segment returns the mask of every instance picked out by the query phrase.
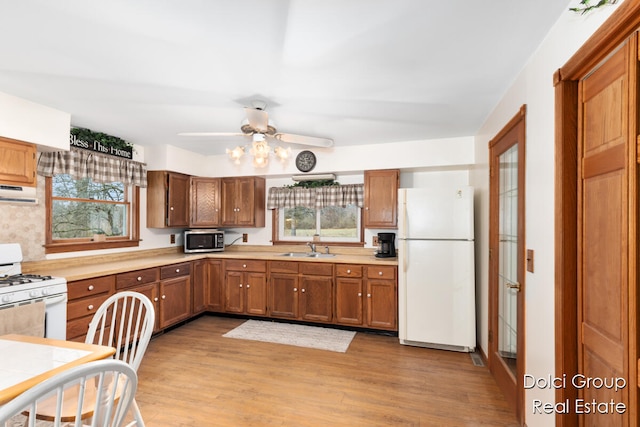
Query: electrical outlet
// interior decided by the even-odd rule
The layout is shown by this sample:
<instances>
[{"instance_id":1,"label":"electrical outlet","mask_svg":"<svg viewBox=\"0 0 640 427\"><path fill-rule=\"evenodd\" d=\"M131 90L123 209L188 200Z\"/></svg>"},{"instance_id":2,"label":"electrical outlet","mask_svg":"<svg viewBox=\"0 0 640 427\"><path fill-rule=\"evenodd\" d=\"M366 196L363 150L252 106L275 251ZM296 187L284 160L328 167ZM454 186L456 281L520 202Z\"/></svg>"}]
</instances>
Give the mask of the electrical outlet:
<instances>
[{"instance_id":1,"label":"electrical outlet","mask_svg":"<svg viewBox=\"0 0 640 427\"><path fill-rule=\"evenodd\" d=\"M176 243L176 239L175 234L171 234L170 237L170 242L171 244L175 244Z\"/></svg>"},{"instance_id":2,"label":"electrical outlet","mask_svg":"<svg viewBox=\"0 0 640 427\"><path fill-rule=\"evenodd\" d=\"M242 237L242 241L244 242L248 242L248 235L247 233L243 233Z\"/></svg>"},{"instance_id":3,"label":"electrical outlet","mask_svg":"<svg viewBox=\"0 0 640 427\"><path fill-rule=\"evenodd\" d=\"M378 246L378 236L373 236L372 243L373 246Z\"/></svg>"}]
</instances>

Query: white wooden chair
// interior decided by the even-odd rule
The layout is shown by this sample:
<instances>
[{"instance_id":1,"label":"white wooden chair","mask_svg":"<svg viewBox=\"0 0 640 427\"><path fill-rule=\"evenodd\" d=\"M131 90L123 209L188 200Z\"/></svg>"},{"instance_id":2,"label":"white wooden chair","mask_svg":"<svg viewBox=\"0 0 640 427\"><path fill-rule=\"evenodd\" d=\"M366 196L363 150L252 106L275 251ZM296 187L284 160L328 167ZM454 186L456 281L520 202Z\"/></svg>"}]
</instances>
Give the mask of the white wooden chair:
<instances>
[{"instance_id":1,"label":"white wooden chair","mask_svg":"<svg viewBox=\"0 0 640 427\"><path fill-rule=\"evenodd\" d=\"M122 427L128 411L134 400L137 384L137 375L134 369L126 363L118 360L107 359L83 364L62 372L34 386L0 407L0 426L7 427L15 425L16 417L24 419L24 415L45 412L52 415L46 420L53 422L53 426L85 426L84 421L95 427ZM29 416L25 426L36 427L36 417Z\"/></svg>"},{"instance_id":2,"label":"white wooden chair","mask_svg":"<svg viewBox=\"0 0 640 427\"><path fill-rule=\"evenodd\" d=\"M117 349L114 358L126 363L136 372L141 362L152 335L155 323L155 312L153 304L147 296L137 292L125 291L116 293L103 302L94 315L90 323L85 343L110 346ZM143 419L137 404L134 398L131 407L135 422L128 425L134 425L141 427L145 426ZM51 412L40 410L35 414L38 419L50 419Z\"/></svg>"},{"instance_id":3,"label":"white wooden chair","mask_svg":"<svg viewBox=\"0 0 640 427\"><path fill-rule=\"evenodd\" d=\"M143 294L137 292L126 291L116 293L110 297L99 307L90 323L88 332L85 341L86 343L106 345L116 347L116 353L114 357L127 363L137 372L152 335L155 323L155 313L154 306L150 299ZM134 399L131 406L137 427L144 427L144 422L135 399Z\"/></svg>"}]
</instances>

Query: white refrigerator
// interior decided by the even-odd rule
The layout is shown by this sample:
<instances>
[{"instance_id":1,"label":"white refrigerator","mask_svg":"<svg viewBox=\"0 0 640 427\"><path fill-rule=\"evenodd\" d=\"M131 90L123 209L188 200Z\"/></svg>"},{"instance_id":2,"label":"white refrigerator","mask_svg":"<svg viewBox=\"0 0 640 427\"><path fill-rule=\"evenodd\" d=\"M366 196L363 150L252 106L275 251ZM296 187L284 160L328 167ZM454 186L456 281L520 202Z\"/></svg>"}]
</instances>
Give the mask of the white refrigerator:
<instances>
[{"instance_id":1,"label":"white refrigerator","mask_svg":"<svg viewBox=\"0 0 640 427\"><path fill-rule=\"evenodd\" d=\"M475 300L473 187L466 186L457 188L399 189L398 255L399 267L399 339L401 344L469 352L474 351L476 343Z\"/></svg>"}]
</instances>

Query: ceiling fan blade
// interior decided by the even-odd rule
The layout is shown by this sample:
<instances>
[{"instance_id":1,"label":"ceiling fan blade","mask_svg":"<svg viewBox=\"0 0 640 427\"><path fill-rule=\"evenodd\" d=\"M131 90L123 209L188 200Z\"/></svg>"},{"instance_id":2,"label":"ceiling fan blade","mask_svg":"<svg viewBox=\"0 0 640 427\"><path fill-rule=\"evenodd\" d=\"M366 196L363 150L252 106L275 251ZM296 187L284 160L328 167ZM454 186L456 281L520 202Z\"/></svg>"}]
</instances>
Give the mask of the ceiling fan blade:
<instances>
[{"instance_id":1,"label":"ceiling fan blade","mask_svg":"<svg viewBox=\"0 0 640 427\"><path fill-rule=\"evenodd\" d=\"M184 133L179 133L178 136L232 136L247 136L243 133L233 132L182 132Z\"/></svg>"},{"instance_id":2,"label":"ceiling fan blade","mask_svg":"<svg viewBox=\"0 0 640 427\"><path fill-rule=\"evenodd\" d=\"M268 129L268 114L266 111L254 108L245 107L245 112L250 125L254 129L260 133L265 133Z\"/></svg>"},{"instance_id":3,"label":"ceiling fan blade","mask_svg":"<svg viewBox=\"0 0 640 427\"><path fill-rule=\"evenodd\" d=\"M278 133L273 136L279 141L287 143L312 146L323 147L329 147L333 146L333 140L328 138L306 136L284 133Z\"/></svg>"}]
</instances>

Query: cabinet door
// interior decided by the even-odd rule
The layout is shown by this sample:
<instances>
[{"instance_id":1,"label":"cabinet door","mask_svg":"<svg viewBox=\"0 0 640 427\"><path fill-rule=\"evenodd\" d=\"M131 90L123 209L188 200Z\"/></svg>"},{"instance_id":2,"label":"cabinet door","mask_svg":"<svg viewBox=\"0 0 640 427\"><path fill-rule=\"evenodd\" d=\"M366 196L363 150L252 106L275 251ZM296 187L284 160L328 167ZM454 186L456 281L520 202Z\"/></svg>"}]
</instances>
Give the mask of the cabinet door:
<instances>
[{"instance_id":1,"label":"cabinet door","mask_svg":"<svg viewBox=\"0 0 640 427\"><path fill-rule=\"evenodd\" d=\"M267 286L266 273L254 272L244 273L245 277L245 311L247 314L260 315L266 315L267 309Z\"/></svg>"},{"instance_id":2,"label":"cabinet door","mask_svg":"<svg viewBox=\"0 0 640 427\"><path fill-rule=\"evenodd\" d=\"M225 275L225 304L224 308L226 312L239 313L244 313L243 295L244 293L243 284L243 279L244 273L236 271L227 271Z\"/></svg>"},{"instance_id":3,"label":"cabinet door","mask_svg":"<svg viewBox=\"0 0 640 427\"><path fill-rule=\"evenodd\" d=\"M206 307L205 295L209 280L209 261L204 259L195 261L191 264L193 265L191 272L192 278L192 313L197 314L203 312Z\"/></svg>"},{"instance_id":4,"label":"cabinet door","mask_svg":"<svg viewBox=\"0 0 640 427\"><path fill-rule=\"evenodd\" d=\"M220 178L207 178L191 177L191 204L190 227L214 227L220 224Z\"/></svg>"},{"instance_id":5,"label":"cabinet door","mask_svg":"<svg viewBox=\"0 0 640 427\"><path fill-rule=\"evenodd\" d=\"M363 221L366 228L397 228L397 194L399 186L399 170L394 169L392 170L383 170L365 171L364 182L364 204Z\"/></svg>"},{"instance_id":6,"label":"cabinet door","mask_svg":"<svg viewBox=\"0 0 640 427\"><path fill-rule=\"evenodd\" d=\"M156 283L147 284L129 289L128 290L137 292L141 293L149 298L149 300L154 304L155 317L154 332L161 330L160 323L160 316L159 293L159 285L156 281Z\"/></svg>"},{"instance_id":7,"label":"cabinet door","mask_svg":"<svg viewBox=\"0 0 640 427\"><path fill-rule=\"evenodd\" d=\"M179 321L186 319L190 316L191 309L190 276L185 276L172 279L166 280L160 282L160 327L163 329Z\"/></svg>"},{"instance_id":8,"label":"cabinet door","mask_svg":"<svg viewBox=\"0 0 640 427\"><path fill-rule=\"evenodd\" d=\"M19 186L36 186L36 147L32 144L15 140L0 137L0 183L5 184Z\"/></svg>"},{"instance_id":9,"label":"cabinet door","mask_svg":"<svg viewBox=\"0 0 640 427\"><path fill-rule=\"evenodd\" d=\"M300 286L300 313L303 320L326 322L331 322L333 317L332 303L333 299L333 278L329 276L302 276Z\"/></svg>"},{"instance_id":10,"label":"cabinet door","mask_svg":"<svg viewBox=\"0 0 640 427\"><path fill-rule=\"evenodd\" d=\"M187 227L189 222L189 176L175 173L168 173L168 185L167 192L168 196L167 203L167 227Z\"/></svg>"},{"instance_id":11,"label":"cabinet door","mask_svg":"<svg viewBox=\"0 0 640 427\"><path fill-rule=\"evenodd\" d=\"M250 226L254 224L254 180L250 176L245 178L237 178L236 185L236 207L237 207L235 223L241 226Z\"/></svg>"},{"instance_id":12,"label":"cabinet door","mask_svg":"<svg viewBox=\"0 0 640 427\"><path fill-rule=\"evenodd\" d=\"M223 278L221 272L221 262L209 260L208 265L209 272L207 285L205 294L207 310L220 312L224 311L224 301L223 284L222 286Z\"/></svg>"},{"instance_id":13,"label":"cabinet door","mask_svg":"<svg viewBox=\"0 0 640 427\"><path fill-rule=\"evenodd\" d=\"M369 327L376 328L393 330L397 330L397 309L396 286L395 280L369 279L367 282L367 296L366 300L367 308L367 323Z\"/></svg>"},{"instance_id":14,"label":"cabinet door","mask_svg":"<svg viewBox=\"0 0 640 427\"><path fill-rule=\"evenodd\" d=\"M349 325L363 325L363 280L360 278L346 278L340 277L336 279L336 322Z\"/></svg>"},{"instance_id":15,"label":"cabinet door","mask_svg":"<svg viewBox=\"0 0 640 427\"><path fill-rule=\"evenodd\" d=\"M274 317L297 319L298 315L298 274L293 274L271 273L270 278L270 315Z\"/></svg>"},{"instance_id":16,"label":"cabinet door","mask_svg":"<svg viewBox=\"0 0 640 427\"><path fill-rule=\"evenodd\" d=\"M236 202L237 191L236 188L236 178L223 178L221 181L222 212L221 225L236 225L236 213L238 209Z\"/></svg>"}]
</instances>

